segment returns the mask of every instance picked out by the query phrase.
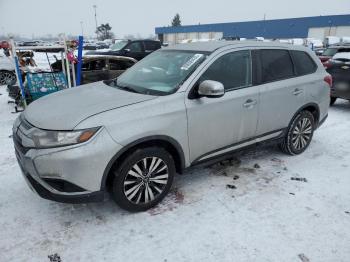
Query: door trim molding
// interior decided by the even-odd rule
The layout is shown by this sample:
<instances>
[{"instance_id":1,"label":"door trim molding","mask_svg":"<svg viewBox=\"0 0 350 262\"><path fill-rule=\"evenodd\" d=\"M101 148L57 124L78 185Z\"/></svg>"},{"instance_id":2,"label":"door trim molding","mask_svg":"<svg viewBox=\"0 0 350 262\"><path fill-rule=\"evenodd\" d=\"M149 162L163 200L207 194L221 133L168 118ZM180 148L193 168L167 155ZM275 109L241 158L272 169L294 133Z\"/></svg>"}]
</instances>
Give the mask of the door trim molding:
<instances>
[{"instance_id":1,"label":"door trim molding","mask_svg":"<svg viewBox=\"0 0 350 262\"><path fill-rule=\"evenodd\" d=\"M266 133L259 136L255 137L242 141L238 143L235 143L225 147L217 149L213 151L207 153L199 157L192 162L192 165L196 164L203 161L225 154L238 149L268 140L280 137L283 133L285 129L283 129L285 128Z\"/></svg>"}]
</instances>

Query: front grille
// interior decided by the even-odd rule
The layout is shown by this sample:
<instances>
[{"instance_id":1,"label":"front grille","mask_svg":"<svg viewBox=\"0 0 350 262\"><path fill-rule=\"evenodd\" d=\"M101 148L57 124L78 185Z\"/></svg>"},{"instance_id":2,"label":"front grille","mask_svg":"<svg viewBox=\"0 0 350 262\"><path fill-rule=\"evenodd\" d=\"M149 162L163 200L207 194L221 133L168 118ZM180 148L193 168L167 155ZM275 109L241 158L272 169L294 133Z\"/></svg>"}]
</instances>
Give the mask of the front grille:
<instances>
[{"instance_id":1,"label":"front grille","mask_svg":"<svg viewBox=\"0 0 350 262\"><path fill-rule=\"evenodd\" d=\"M13 138L14 144L16 151L17 151L24 155L25 154L31 149L28 147L23 146L23 144L21 136L25 136L25 135L22 130L26 130L25 131L30 129L34 127L23 118L21 114L20 121L20 123L16 130L14 130L13 134Z\"/></svg>"},{"instance_id":2,"label":"front grille","mask_svg":"<svg viewBox=\"0 0 350 262\"><path fill-rule=\"evenodd\" d=\"M21 154L25 155L30 149L31 148L25 147L23 146L20 139L17 134L13 134L13 138L15 149L16 150L20 152Z\"/></svg>"}]
</instances>

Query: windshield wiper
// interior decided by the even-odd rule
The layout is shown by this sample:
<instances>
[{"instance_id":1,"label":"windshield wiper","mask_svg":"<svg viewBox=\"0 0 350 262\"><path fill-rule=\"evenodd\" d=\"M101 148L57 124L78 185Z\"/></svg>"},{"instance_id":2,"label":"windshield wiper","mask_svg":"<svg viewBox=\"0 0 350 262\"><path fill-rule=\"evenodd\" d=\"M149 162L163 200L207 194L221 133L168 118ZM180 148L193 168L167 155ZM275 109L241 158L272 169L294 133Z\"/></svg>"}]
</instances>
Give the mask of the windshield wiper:
<instances>
[{"instance_id":1,"label":"windshield wiper","mask_svg":"<svg viewBox=\"0 0 350 262\"><path fill-rule=\"evenodd\" d=\"M141 93L136 90L128 86L124 86L118 85L115 81L115 86L120 89L127 91L137 93Z\"/></svg>"}]
</instances>

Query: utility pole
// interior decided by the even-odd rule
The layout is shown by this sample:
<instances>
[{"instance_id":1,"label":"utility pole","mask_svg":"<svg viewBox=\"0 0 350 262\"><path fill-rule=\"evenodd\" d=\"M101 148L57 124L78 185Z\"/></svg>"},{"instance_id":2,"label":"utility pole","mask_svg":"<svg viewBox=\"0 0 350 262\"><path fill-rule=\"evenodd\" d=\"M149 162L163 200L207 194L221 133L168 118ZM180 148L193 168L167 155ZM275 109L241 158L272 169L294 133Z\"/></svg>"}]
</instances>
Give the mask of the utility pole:
<instances>
[{"instance_id":1,"label":"utility pole","mask_svg":"<svg viewBox=\"0 0 350 262\"><path fill-rule=\"evenodd\" d=\"M97 5L93 5L94 11L95 20L95 24L96 36L98 36L97 31L98 24L97 21L97 15L96 8L97 10Z\"/></svg>"}]
</instances>

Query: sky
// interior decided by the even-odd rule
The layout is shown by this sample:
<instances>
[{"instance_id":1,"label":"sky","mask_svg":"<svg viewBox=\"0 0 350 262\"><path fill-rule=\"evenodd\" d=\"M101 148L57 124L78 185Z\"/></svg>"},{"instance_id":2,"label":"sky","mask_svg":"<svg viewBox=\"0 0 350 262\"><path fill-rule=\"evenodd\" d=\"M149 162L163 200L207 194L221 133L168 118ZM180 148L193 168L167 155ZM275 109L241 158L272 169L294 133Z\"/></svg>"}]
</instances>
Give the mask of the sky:
<instances>
[{"instance_id":1,"label":"sky","mask_svg":"<svg viewBox=\"0 0 350 262\"><path fill-rule=\"evenodd\" d=\"M142 1L126 0L120 1L112 0L0 0L0 35L14 34L32 38L49 34L55 36L60 33L77 35L82 33L81 24L85 36L93 35L95 30L95 22L93 5L97 5L97 20L98 24L109 22L116 37L123 37L130 34L143 37L148 37L154 33L154 28L158 26L166 26L170 24L172 19L176 13L180 14L183 25L242 21L261 20L266 13L266 19L274 19L309 16L350 14L350 0L242 0L216 0L212 1L204 0L152 0Z\"/></svg>"}]
</instances>

